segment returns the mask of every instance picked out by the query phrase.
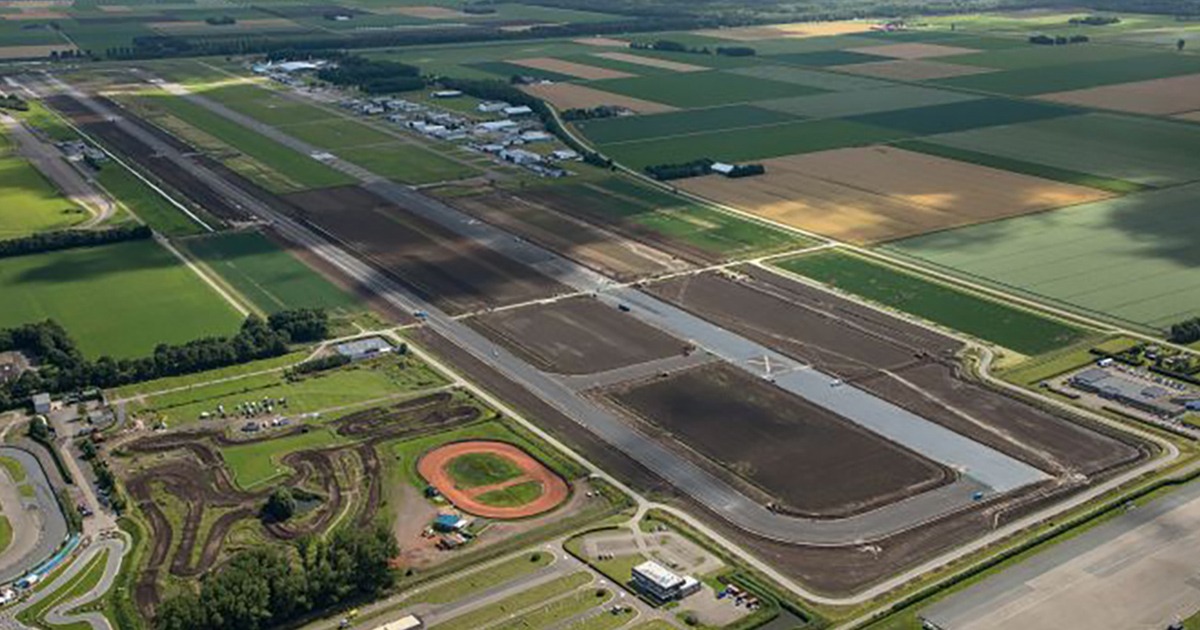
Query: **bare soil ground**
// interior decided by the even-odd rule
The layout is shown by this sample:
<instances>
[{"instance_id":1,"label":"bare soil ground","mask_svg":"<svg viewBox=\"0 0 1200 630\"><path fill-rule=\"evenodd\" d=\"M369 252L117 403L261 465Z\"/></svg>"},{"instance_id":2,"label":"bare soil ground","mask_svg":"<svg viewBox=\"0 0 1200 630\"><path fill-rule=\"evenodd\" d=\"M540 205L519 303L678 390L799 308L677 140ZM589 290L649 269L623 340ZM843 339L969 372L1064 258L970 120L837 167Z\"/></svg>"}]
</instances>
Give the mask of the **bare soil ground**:
<instances>
[{"instance_id":1,"label":"bare soil ground","mask_svg":"<svg viewBox=\"0 0 1200 630\"><path fill-rule=\"evenodd\" d=\"M1105 109L1151 115L1165 115L1178 114L1200 109L1200 73L1183 76L1157 79L1045 94L1039 96L1039 98L1056 102L1101 109Z\"/></svg>"},{"instance_id":2,"label":"bare soil ground","mask_svg":"<svg viewBox=\"0 0 1200 630\"><path fill-rule=\"evenodd\" d=\"M631 73L557 59L544 57L528 58L510 60L510 63L530 68L539 69L589 80L597 80L623 78L638 76Z\"/></svg>"},{"instance_id":3,"label":"bare soil ground","mask_svg":"<svg viewBox=\"0 0 1200 630\"><path fill-rule=\"evenodd\" d=\"M480 219L535 242L560 254L621 281L630 281L650 275L686 269L688 264L669 255L631 240L627 240L600 227L558 212L548 204L524 194L494 192L481 195L446 198L446 202Z\"/></svg>"},{"instance_id":4,"label":"bare soil ground","mask_svg":"<svg viewBox=\"0 0 1200 630\"><path fill-rule=\"evenodd\" d=\"M629 48L630 41L600 36L594 37L589 37L579 38L572 40L575 43L586 45L601 47L624 48Z\"/></svg>"},{"instance_id":5,"label":"bare soil ground","mask_svg":"<svg viewBox=\"0 0 1200 630\"><path fill-rule=\"evenodd\" d=\"M1141 460L1148 451L1107 428L1068 419L1023 400L989 388L962 376L954 355L963 347L958 341L809 286L760 269L747 267L739 282L711 273L651 285L651 292L705 318L809 364L949 428L1045 470L1065 473L1078 472L1092 477Z\"/></svg>"},{"instance_id":6,"label":"bare soil ground","mask_svg":"<svg viewBox=\"0 0 1200 630\"><path fill-rule=\"evenodd\" d=\"M951 472L824 409L727 364L718 363L643 382L619 386L607 395L610 399L663 432L663 438L669 438L715 462L761 489L789 512L815 517L838 517L863 512L950 482L955 477Z\"/></svg>"},{"instance_id":7,"label":"bare soil ground","mask_svg":"<svg viewBox=\"0 0 1200 630\"><path fill-rule=\"evenodd\" d=\"M851 52L855 52L899 59L920 59L968 54L979 52L979 50L963 47L914 42L872 46L847 49Z\"/></svg>"},{"instance_id":8,"label":"bare soil ground","mask_svg":"<svg viewBox=\"0 0 1200 630\"><path fill-rule=\"evenodd\" d=\"M123 473L129 493L150 525L151 551L133 596L139 608L149 618L159 599L158 583L160 573L165 570L178 577L195 577L208 571L219 561L228 533L241 521L257 517L264 501L276 485L318 491L323 497L321 504L297 523L264 522L265 533L276 539L290 540L306 534L324 532L345 508L350 495L359 495L351 504L354 523L361 528L372 522L382 502L380 463L374 446L380 442L437 431L474 421L480 413L477 407L455 404L450 393L439 393L349 415L335 422L337 434L362 441L349 445L290 453L281 461L296 472L271 487L249 493L236 487L217 449L250 441L232 441L219 430L193 431L149 436L121 445L124 450L149 462L129 464ZM157 492L166 492L188 506L182 523L174 523L154 498ZM222 512L206 533L200 530L206 509ZM308 430L301 426L257 441L273 440ZM347 477L338 473L345 470L345 458L354 462L354 474ZM200 549L198 562L192 561L197 545Z\"/></svg>"},{"instance_id":9,"label":"bare soil ground","mask_svg":"<svg viewBox=\"0 0 1200 630\"><path fill-rule=\"evenodd\" d=\"M0 46L0 59L32 59L48 57L55 51L60 53L78 50L75 46L64 42L60 44L7 46Z\"/></svg>"},{"instance_id":10,"label":"bare soil ground","mask_svg":"<svg viewBox=\"0 0 1200 630\"><path fill-rule=\"evenodd\" d=\"M696 65L626 53L618 52L604 52L600 53L594 53L594 56L628 63L678 71L681 72L690 72L707 70L708 68Z\"/></svg>"},{"instance_id":11,"label":"bare soil ground","mask_svg":"<svg viewBox=\"0 0 1200 630\"><path fill-rule=\"evenodd\" d=\"M566 83L546 83L542 84L521 86L522 90L532 95L547 101L559 109L592 108L605 105L622 107L640 113L657 113L675 111L677 108L664 104L613 93L581 85Z\"/></svg>"},{"instance_id":12,"label":"bare soil ground","mask_svg":"<svg viewBox=\"0 0 1200 630\"><path fill-rule=\"evenodd\" d=\"M685 346L684 342L627 316L589 297L579 297L558 301L551 304L492 312L474 317L468 323L479 332L500 343L545 371L562 374L593 374L680 354Z\"/></svg>"},{"instance_id":13,"label":"bare soil ground","mask_svg":"<svg viewBox=\"0 0 1200 630\"><path fill-rule=\"evenodd\" d=\"M890 147L878 146L833 150L764 160L766 175L736 180L714 175L680 181L680 188L795 227L844 240L860 243L883 241L1102 199L1112 195L1103 191Z\"/></svg>"},{"instance_id":14,"label":"bare soil ground","mask_svg":"<svg viewBox=\"0 0 1200 630\"><path fill-rule=\"evenodd\" d=\"M440 226L424 220L362 188L347 186L286 195L285 200L294 205L300 218L357 251L377 266L396 277L416 292L454 315L539 299L570 292L569 288L480 244L463 238Z\"/></svg>"},{"instance_id":15,"label":"bare soil ground","mask_svg":"<svg viewBox=\"0 0 1200 630\"><path fill-rule=\"evenodd\" d=\"M889 61L871 62L841 66L839 70L856 74L880 78L907 81L922 81L995 72L990 68L961 64L956 64L918 59L899 59Z\"/></svg>"}]
</instances>

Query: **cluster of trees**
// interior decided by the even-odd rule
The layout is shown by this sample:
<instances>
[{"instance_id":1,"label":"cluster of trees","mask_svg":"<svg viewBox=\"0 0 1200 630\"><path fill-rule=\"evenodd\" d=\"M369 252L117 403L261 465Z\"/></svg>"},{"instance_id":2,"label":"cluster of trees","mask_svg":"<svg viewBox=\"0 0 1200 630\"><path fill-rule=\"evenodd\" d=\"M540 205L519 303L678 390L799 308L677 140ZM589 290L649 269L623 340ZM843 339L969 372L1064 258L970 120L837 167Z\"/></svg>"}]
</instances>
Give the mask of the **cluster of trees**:
<instances>
[{"instance_id":1,"label":"cluster of trees","mask_svg":"<svg viewBox=\"0 0 1200 630\"><path fill-rule=\"evenodd\" d=\"M596 106L598 107L586 108L574 108L563 110L560 114L563 120L568 122L573 121L590 120L614 117L622 115L626 110L620 107L607 105Z\"/></svg>"},{"instance_id":2,"label":"cluster of trees","mask_svg":"<svg viewBox=\"0 0 1200 630\"><path fill-rule=\"evenodd\" d=\"M184 593L166 599L158 608L155 625L158 630L255 630L283 625L311 612L324 610L337 605L377 597L395 583L387 562L399 552L394 539L385 527L363 530L352 528L341 529L325 540L314 537L302 538L294 549L257 548L238 553L221 569L203 580L198 593Z\"/></svg>"},{"instance_id":3,"label":"cluster of trees","mask_svg":"<svg viewBox=\"0 0 1200 630\"><path fill-rule=\"evenodd\" d=\"M725 177L734 178L738 178L754 176L765 174L766 170L764 165L755 163L757 164L751 164L735 165L731 171Z\"/></svg>"},{"instance_id":4,"label":"cluster of trees","mask_svg":"<svg viewBox=\"0 0 1200 630\"><path fill-rule=\"evenodd\" d=\"M15 94L8 94L6 95L0 95L0 109L4 109L18 111L28 111L29 105L26 101Z\"/></svg>"},{"instance_id":5,"label":"cluster of trees","mask_svg":"<svg viewBox=\"0 0 1200 630\"><path fill-rule=\"evenodd\" d=\"M339 354L332 354L326 356L306 361L292 367L286 372L287 376L292 377L324 371L343 366L352 362L349 357Z\"/></svg>"},{"instance_id":6,"label":"cluster of trees","mask_svg":"<svg viewBox=\"0 0 1200 630\"><path fill-rule=\"evenodd\" d=\"M111 507L119 515L123 513L127 507L125 499L118 490L116 478L107 461L100 456L89 436L80 443L80 447L83 458L89 462L95 475L97 487L109 497Z\"/></svg>"},{"instance_id":7,"label":"cluster of trees","mask_svg":"<svg viewBox=\"0 0 1200 630\"><path fill-rule=\"evenodd\" d=\"M263 519L272 522L284 522L292 518L297 513L298 505L290 487L282 486L277 488L271 493L262 510Z\"/></svg>"},{"instance_id":8,"label":"cluster of trees","mask_svg":"<svg viewBox=\"0 0 1200 630\"><path fill-rule=\"evenodd\" d=\"M237 21L234 17L226 15L221 16L205 18L205 22L210 25L218 26L225 25L234 25Z\"/></svg>"},{"instance_id":9,"label":"cluster of trees","mask_svg":"<svg viewBox=\"0 0 1200 630\"><path fill-rule=\"evenodd\" d=\"M152 231L147 225L115 227L101 230L62 230L36 233L28 236L0 241L0 258L12 257L44 252L81 247L87 247L127 241L149 239L152 235Z\"/></svg>"},{"instance_id":10,"label":"cluster of trees","mask_svg":"<svg viewBox=\"0 0 1200 630\"><path fill-rule=\"evenodd\" d=\"M372 60L354 54L337 59L336 64L319 70L317 74L317 79L341 86L353 86L368 94L381 94L408 91L423 88L426 84L425 79L421 77L419 68L411 65L385 60Z\"/></svg>"},{"instance_id":11,"label":"cluster of trees","mask_svg":"<svg viewBox=\"0 0 1200 630\"><path fill-rule=\"evenodd\" d=\"M18 350L41 363L38 369L24 372L17 378L0 385L0 410L12 409L23 404L37 392L62 393L95 387L107 388L169 376L193 373L281 355L287 352L290 343L323 339L328 333L328 315L321 309L277 312L268 321L252 315L245 320L237 334L231 337L208 337L177 345L160 344L151 356L131 359L100 358L94 361L86 359L66 331L52 320L0 330L0 352Z\"/></svg>"},{"instance_id":12,"label":"cluster of trees","mask_svg":"<svg viewBox=\"0 0 1200 630\"><path fill-rule=\"evenodd\" d=\"M630 48L637 49L709 55L714 54L739 57L756 55L756 49L744 46L718 47L714 50L707 47L690 47L682 43L670 40L658 40L651 42L631 42Z\"/></svg>"},{"instance_id":13,"label":"cluster of trees","mask_svg":"<svg viewBox=\"0 0 1200 630\"><path fill-rule=\"evenodd\" d=\"M1090 40L1086 35L1058 36L1052 37L1042 34L1030 36L1028 40L1031 44L1042 45L1063 45L1081 43L1085 43Z\"/></svg>"},{"instance_id":14,"label":"cluster of trees","mask_svg":"<svg viewBox=\"0 0 1200 630\"><path fill-rule=\"evenodd\" d=\"M1181 344L1189 344L1200 341L1200 318L1194 318L1170 326L1168 338L1171 342Z\"/></svg>"},{"instance_id":15,"label":"cluster of trees","mask_svg":"<svg viewBox=\"0 0 1200 630\"><path fill-rule=\"evenodd\" d=\"M714 163L711 159L704 158L685 163L653 165L644 168L645 172L657 180L663 181L701 176L711 173L711 168Z\"/></svg>"},{"instance_id":16,"label":"cluster of trees","mask_svg":"<svg viewBox=\"0 0 1200 630\"><path fill-rule=\"evenodd\" d=\"M1116 16L1090 15L1082 18L1076 17L1070 18L1069 23L1073 25L1085 25L1098 26L1116 24L1121 22L1120 18Z\"/></svg>"}]
</instances>

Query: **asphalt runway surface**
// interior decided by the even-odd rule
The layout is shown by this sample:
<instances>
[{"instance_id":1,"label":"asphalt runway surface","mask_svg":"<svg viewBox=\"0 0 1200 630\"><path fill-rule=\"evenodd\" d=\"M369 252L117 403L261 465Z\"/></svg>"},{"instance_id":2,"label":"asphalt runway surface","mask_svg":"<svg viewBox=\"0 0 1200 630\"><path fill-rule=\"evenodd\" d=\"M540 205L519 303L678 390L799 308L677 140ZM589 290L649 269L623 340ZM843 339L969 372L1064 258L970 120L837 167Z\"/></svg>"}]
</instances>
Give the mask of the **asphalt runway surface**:
<instances>
[{"instance_id":1,"label":"asphalt runway surface","mask_svg":"<svg viewBox=\"0 0 1200 630\"><path fill-rule=\"evenodd\" d=\"M70 92L100 115L112 117L117 125L276 228L282 235L303 245L385 299L410 312L424 311L427 325L484 362L493 365L550 404L737 527L773 540L813 545L846 545L884 538L973 503L973 494L1003 491L1046 478L1040 471L945 429L851 386L834 387L829 376L802 367L774 352L633 289L620 286L601 275L409 189L339 160L329 163L366 182L363 186L424 218L429 219L581 291L593 292L609 306L628 305L633 316L699 345L751 373L762 374L755 365L765 357L788 372L775 376L777 384L803 397L831 405L840 412L881 414L896 423L888 437L909 440L906 446L929 456L929 449L950 460L939 462L968 472L958 482L864 514L837 520L806 519L777 514L691 461L637 431L609 411L579 396L573 388L549 376L420 298L351 253L279 213L103 105L72 88ZM275 129L241 115L207 99L192 95L184 97L310 155L315 150ZM872 422L869 418L848 417L852 421ZM67 88L56 80L51 90Z\"/></svg>"},{"instance_id":2,"label":"asphalt runway surface","mask_svg":"<svg viewBox=\"0 0 1200 630\"><path fill-rule=\"evenodd\" d=\"M1052 548L924 610L920 615L944 630L1057 630L1067 628L1086 628L1090 630L1158 630L1200 611L1200 485L1194 482L1168 495L1130 510L1108 522Z\"/></svg>"},{"instance_id":3,"label":"asphalt runway surface","mask_svg":"<svg viewBox=\"0 0 1200 630\"><path fill-rule=\"evenodd\" d=\"M47 476L36 457L24 450L10 447L0 447L0 456L10 457L18 461L26 471L26 482L34 487L34 496L30 498L22 498L20 509L36 511L36 518L40 527L37 540L31 549L0 568L0 583L7 583L24 575L52 556L68 537L68 526Z\"/></svg>"}]
</instances>

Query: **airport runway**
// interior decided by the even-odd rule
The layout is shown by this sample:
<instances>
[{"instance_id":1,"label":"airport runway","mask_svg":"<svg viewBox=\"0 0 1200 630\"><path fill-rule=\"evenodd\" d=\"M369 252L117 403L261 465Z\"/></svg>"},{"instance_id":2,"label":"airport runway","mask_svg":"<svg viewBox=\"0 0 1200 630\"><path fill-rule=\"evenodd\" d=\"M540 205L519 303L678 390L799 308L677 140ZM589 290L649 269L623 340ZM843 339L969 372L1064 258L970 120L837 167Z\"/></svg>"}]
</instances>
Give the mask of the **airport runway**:
<instances>
[{"instance_id":1,"label":"airport runway","mask_svg":"<svg viewBox=\"0 0 1200 630\"><path fill-rule=\"evenodd\" d=\"M1128 510L1116 518L1002 572L923 611L921 615L943 630L1057 630L1067 628L1086 628L1090 630L1158 630L1200 611L1200 483L1195 482L1148 504Z\"/></svg>"},{"instance_id":2,"label":"airport runway","mask_svg":"<svg viewBox=\"0 0 1200 630\"><path fill-rule=\"evenodd\" d=\"M909 447L924 453L927 447L954 462L946 462L967 473L958 482L855 517L827 520L804 519L774 513L719 478L639 432L608 411L578 395L571 386L544 373L409 292L390 277L357 258L346 249L272 209L137 126L83 94L56 81L51 90L65 89L99 114L109 117L131 134L266 222L400 309L425 312L427 325L481 360L496 367L535 394L733 524L758 535L788 543L837 546L883 539L971 503L974 492L1002 491L1044 478L1044 474L996 451L970 441L935 446L911 441ZM417 192L368 175L359 166L346 169L367 182L367 187L417 212L530 265L575 288L596 291L606 303L637 302L631 311L657 327L665 328L751 371L747 357L762 358L769 350L630 288L621 287L603 276L460 213ZM871 411L885 410L901 429L899 437L915 440L965 439L872 396L882 406ZM782 386L812 397L811 388L830 389L831 378L809 369L809 377L783 380ZM224 115L211 100L190 97ZM243 118L230 111L230 118L241 123ZM248 125L260 132L272 127ZM840 393L860 390L839 386ZM294 138L288 145L299 149ZM272 138L283 134L273 129ZM784 366L788 360L776 355Z\"/></svg>"}]
</instances>

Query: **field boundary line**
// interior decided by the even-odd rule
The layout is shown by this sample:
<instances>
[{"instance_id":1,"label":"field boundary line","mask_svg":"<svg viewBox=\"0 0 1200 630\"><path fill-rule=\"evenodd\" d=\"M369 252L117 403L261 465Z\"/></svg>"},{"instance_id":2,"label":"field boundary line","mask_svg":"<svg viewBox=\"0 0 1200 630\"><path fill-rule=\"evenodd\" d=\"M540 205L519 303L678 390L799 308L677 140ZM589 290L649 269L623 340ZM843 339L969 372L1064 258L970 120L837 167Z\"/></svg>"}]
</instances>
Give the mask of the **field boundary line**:
<instances>
[{"instance_id":1,"label":"field boundary line","mask_svg":"<svg viewBox=\"0 0 1200 630\"><path fill-rule=\"evenodd\" d=\"M248 317L252 311L237 300L218 283L201 269L198 264L190 259L169 242L167 238L161 235L155 234L154 240L183 263L217 294L244 317Z\"/></svg>"}]
</instances>

